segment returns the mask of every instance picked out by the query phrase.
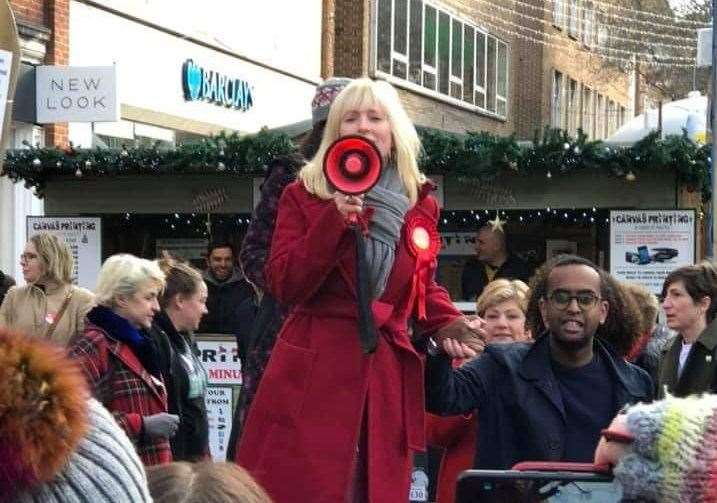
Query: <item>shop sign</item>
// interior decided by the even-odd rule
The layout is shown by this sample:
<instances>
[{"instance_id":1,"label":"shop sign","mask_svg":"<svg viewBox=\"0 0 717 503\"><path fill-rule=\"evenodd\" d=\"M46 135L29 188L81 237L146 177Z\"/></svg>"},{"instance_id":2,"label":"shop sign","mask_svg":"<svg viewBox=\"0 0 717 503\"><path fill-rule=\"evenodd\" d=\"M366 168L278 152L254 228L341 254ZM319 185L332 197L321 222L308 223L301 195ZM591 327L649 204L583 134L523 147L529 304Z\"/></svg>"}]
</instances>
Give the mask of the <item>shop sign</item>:
<instances>
[{"instance_id":1,"label":"shop sign","mask_svg":"<svg viewBox=\"0 0 717 503\"><path fill-rule=\"evenodd\" d=\"M97 275L101 265L101 219L97 217L64 217L28 216L26 224L27 238L42 231L59 236L68 244L72 252L75 265L72 279L73 283L88 289L94 289L96 285Z\"/></svg>"},{"instance_id":2,"label":"shop sign","mask_svg":"<svg viewBox=\"0 0 717 503\"><path fill-rule=\"evenodd\" d=\"M620 280L640 283L656 294L660 294L665 279L673 270L682 266L695 264L695 210L612 210L610 214L610 273Z\"/></svg>"},{"instance_id":3,"label":"shop sign","mask_svg":"<svg viewBox=\"0 0 717 503\"><path fill-rule=\"evenodd\" d=\"M36 110L38 123L76 122L114 122L119 120L119 111L116 86L116 66L98 67L77 67L37 66L36 71Z\"/></svg>"},{"instance_id":4,"label":"shop sign","mask_svg":"<svg viewBox=\"0 0 717 503\"><path fill-rule=\"evenodd\" d=\"M185 101L205 101L220 106L246 111L253 107L253 88L248 81L223 74L216 71L204 68L196 64L192 59L187 59L183 65L182 72L182 79Z\"/></svg>"},{"instance_id":5,"label":"shop sign","mask_svg":"<svg viewBox=\"0 0 717 503\"><path fill-rule=\"evenodd\" d=\"M242 383L241 364L238 353L238 349L236 340L233 336L202 334L197 336L196 342L200 353L200 358L207 372L209 385L233 385Z\"/></svg>"}]
</instances>

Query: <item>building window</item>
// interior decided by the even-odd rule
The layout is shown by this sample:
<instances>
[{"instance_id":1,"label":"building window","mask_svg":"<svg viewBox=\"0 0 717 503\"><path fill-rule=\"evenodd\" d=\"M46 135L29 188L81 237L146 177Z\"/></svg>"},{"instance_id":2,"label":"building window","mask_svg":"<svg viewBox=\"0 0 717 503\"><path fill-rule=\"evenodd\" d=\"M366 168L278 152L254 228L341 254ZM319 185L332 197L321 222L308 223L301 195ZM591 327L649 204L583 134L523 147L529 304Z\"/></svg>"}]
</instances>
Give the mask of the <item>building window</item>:
<instances>
[{"instance_id":1,"label":"building window","mask_svg":"<svg viewBox=\"0 0 717 503\"><path fill-rule=\"evenodd\" d=\"M583 86L582 108L581 113L581 127L585 135L587 135L588 139L594 139L594 130L593 93L591 89Z\"/></svg>"},{"instance_id":2,"label":"building window","mask_svg":"<svg viewBox=\"0 0 717 503\"><path fill-rule=\"evenodd\" d=\"M604 99L602 95L598 94L597 96L596 115L596 132L595 139L601 139L605 138L605 110Z\"/></svg>"},{"instance_id":3,"label":"building window","mask_svg":"<svg viewBox=\"0 0 717 503\"><path fill-rule=\"evenodd\" d=\"M607 135L609 136L613 134L616 130L618 125L617 109L616 105L614 101L610 100L608 103L607 118L608 116L608 128Z\"/></svg>"},{"instance_id":4,"label":"building window","mask_svg":"<svg viewBox=\"0 0 717 503\"><path fill-rule=\"evenodd\" d=\"M585 46L589 48L594 47L594 36L595 14L591 4L587 2L584 2L582 10L582 21L583 25L582 34L582 41Z\"/></svg>"},{"instance_id":5,"label":"building window","mask_svg":"<svg viewBox=\"0 0 717 503\"><path fill-rule=\"evenodd\" d=\"M553 24L557 27L561 29L564 27L565 21L565 0L553 0Z\"/></svg>"},{"instance_id":6,"label":"building window","mask_svg":"<svg viewBox=\"0 0 717 503\"><path fill-rule=\"evenodd\" d=\"M580 28L580 11L579 7L578 0L569 0L569 17L568 21L569 29L569 35L575 38L579 38L580 34L579 32Z\"/></svg>"},{"instance_id":7,"label":"building window","mask_svg":"<svg viewBox=\"0 0 717 503\"><path fill-rule=\"evenodd\" d=\"M625 124L626 120L626 109L624 106L620 106L619 109L619 118L618 127L622 127Z\"/></svg>"},{"instance_id":8,"label":"building window","mask_svg":"<svg viewBox=\"0 0 717 503\"><path fill-rule=\"evenodd\" d=\"M551 127L556 128L560 128L562 125L561 120L562 114L563 76L561 72L555 71L553 73L552 93L551 98Z\"/></svg>"},{"instance_id":9,"label":"building window","mask_svg":"<svg viewBox=\"0 0 717 503\"><path fill-rule=\"evenodd\" d=\"M579 98L578 85L577 81L573 79L569 79L568 96L568 109L566 130L572 135L575 135L577 129L579 109L578 102L579 104Z\"/></svg>"},{"instance_id":10,"label":"building window","mask_svg":"<svg viewBox=\"0 0 717 503\"><path fill-rule=\"evenodd\" d=\"M420 86L426 89L504 118L508 111L508 79L509 57L508 44L474 25L422 0L376 0L375 68L377 72Z\"/></svg>"}]
</instances>

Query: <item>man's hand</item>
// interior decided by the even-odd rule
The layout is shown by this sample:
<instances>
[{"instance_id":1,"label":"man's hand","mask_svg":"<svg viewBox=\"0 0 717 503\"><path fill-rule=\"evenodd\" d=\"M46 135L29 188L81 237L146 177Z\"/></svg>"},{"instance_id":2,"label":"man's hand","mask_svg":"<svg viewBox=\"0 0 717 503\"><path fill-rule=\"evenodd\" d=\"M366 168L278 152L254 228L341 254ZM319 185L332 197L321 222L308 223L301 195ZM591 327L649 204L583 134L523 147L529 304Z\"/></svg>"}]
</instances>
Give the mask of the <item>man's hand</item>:
<instances>
[{"instance_id":1,"label":"man's hand","mask_svg":"<svg viewBox=\"0 0 717 503\"><path fill-rule=\"evenodd\" d=\"M444 352L453 359L459 359L466 360L471 359L480 354L474 350L469 346L454 339L448 338L442 341L442 345Z\"/></svg>"},{"instance_id":2,"label":"man's hand","mask_svg":"<svg viewBox=\"0 0 717 503\"><path fill-rule=\"evenodd\" d=\"M435 341L445 349L444 340L451 339L469 348L475 355L482 352L485 346L484 340L486 335L483 328L484 322L480 317L476 316L464 317L466 316L460 316L450 323L437 331L433 337Z\"/></svg>"}]
</instances>

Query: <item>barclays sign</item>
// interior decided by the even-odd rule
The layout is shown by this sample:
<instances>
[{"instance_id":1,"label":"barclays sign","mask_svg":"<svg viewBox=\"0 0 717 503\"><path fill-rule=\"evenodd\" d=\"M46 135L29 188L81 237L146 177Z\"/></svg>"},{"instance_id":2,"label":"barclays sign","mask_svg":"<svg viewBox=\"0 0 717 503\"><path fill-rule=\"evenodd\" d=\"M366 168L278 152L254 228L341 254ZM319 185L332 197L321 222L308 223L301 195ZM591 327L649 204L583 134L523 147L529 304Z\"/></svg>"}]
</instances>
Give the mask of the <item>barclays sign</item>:
<instances>
[{"instance_id":1,"label":"barclays sign","mask_svg":"<svg viewBox=\"0 0 717 503\"><path fill-rule=\"evenodd\" d=\"M204 68L194 63L192 59L188 59L182 66L182 81L185 100L190 101L205 101L220 106L246 111L253 107L253 88L247 81L227 76L218 72Z\"/></svg>"}]
</instances>

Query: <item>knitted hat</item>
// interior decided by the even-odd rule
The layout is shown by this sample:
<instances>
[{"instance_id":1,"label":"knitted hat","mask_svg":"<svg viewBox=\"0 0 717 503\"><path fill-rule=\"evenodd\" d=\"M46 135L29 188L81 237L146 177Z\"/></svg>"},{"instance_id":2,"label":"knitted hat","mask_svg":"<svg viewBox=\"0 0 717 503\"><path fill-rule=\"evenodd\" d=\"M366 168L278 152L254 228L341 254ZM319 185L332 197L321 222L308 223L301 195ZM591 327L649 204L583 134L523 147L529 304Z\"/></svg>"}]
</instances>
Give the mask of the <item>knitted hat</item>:
<instances>
[{"instance_id":1,"label":"knitted hat","mask_svg":"<svg viewBox=\"0 0 717 503\"><path fill-rule=\"evenodd\" d=\"M701 397L676 398L672 397L650 404L640 404L629 409L627 413L627 427L635 439L630 453L622 458L614 470L614 475L623 488L623 497L651 501L682 501L717 502L717 395L706 395Z\"/></svg>"},{"instance_id":2,"label":"knitted hat","mask_svg":"<svg viewBox=\"0 0 717 503\"><path fill-rule=\"evenodd\" d=\"M79 502L84 501L121 503L150 502L144 469L130 441L111 416L95 399L89 399L86 383L76 364L65 355L63 350L47 341L26 337L0 328L0 501L27 503Z\"/></svg>"},{"instance_id":3,"label":"knitted hat","mask_svg":"<svg viewBox=\"0 0 717 503\"><path fill-rule=\"evenodd\" d=\"M330 107L337 95L350 83L352 79L341 77L331 77L318 86L311 104L312 110L312 122L314 125L327 119Z\"/></svg>"}]
</instances>

